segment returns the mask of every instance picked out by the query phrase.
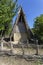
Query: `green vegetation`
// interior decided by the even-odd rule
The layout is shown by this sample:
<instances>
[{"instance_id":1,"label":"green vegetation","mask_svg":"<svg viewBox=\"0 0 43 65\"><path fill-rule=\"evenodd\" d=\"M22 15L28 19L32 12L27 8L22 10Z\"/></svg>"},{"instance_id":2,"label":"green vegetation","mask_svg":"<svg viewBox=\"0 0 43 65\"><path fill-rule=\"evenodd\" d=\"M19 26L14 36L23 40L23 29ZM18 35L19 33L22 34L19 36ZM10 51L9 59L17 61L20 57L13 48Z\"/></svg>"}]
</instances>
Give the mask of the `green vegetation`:
<instances>
[{"instance_id":1,"label":"green vegetation","mask_svg":"<svg viewBox=\"0 0 43 65\"><path fill-rule=\"evenodd\" d=\"M43 42L43 14L35 18L34 22L34 26L32 30L33 30L34 33L36 38L40 41Z\"/></svg>"},{"instance_id":2,"label":"green vegetation","mask_svg":"<svg viewBox=\"0 0 43 65\"><path fill-rule=\"evenodd\" d=\"M42 65L41 61L38 60L36 63L38 65Z\"/></svg>"},{"instance_id":3,"label":"green vegetation","mask_svg":"<svg viewBox=\"0 0 43 65\"><path fill-rule=\"evenodd\" d=\"M12 18L16 15L18 8L17 4L17 0L12 1L14 0L0 0L0 35L2 35L9 34L11 30L12 26Z\"/></svg>"}]
</instances>

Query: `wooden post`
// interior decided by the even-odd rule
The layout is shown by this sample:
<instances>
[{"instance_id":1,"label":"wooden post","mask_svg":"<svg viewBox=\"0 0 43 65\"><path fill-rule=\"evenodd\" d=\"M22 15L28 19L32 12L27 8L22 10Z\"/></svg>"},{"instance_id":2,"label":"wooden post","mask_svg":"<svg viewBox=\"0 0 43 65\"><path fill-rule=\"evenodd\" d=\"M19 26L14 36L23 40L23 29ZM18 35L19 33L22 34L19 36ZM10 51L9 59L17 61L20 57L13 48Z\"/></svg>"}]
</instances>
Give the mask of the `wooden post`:
<instances>
[{"instance_id":1,"label":"wooden post","mask_svg":"<svg viewBox=\"0 0 43 65\"><path fill-rule=\"evenodd\" d=\"M2 37L1 44L1 50L3 50L3 39Z\"/></svg>"},{"instance_id":2,"label":"wooden post","mask_svg":"<svg viewBox=\"0 0 43 65\"><path fill-rule=\"evenodd\" d=\"M11 50L13 49L13 45L11 41L11 36L10 38Z\"/></svg>"},{"instance_id":3,"label":"wooden post","mask_svg":"<svg viewBox=\"0 0 43 65\"><path fill-rule=\"evenodd\" d=\"M13 45L11 41L11 37L10 38L11 49L11 53L12 53L13 47Z\"/></svg>"},{"instance_id":4,"label":"wooden post","mask_svg":"<svg viewBox=\"0 0 43 65\"><path fill-rule=\"evenodd\" d=\"M27 38L27 44L29 44L29 40Z\"/></svg>"},{"instance_id":5,"label":"wooden post","mask_svg":"<svg viewBox=\"0 0 43 65\"><path fill-rule=\"evenodd\" d=\"M38 40L36 40L36 55L38 55Z\"/></svg>"},{"instance_id":6,"label":"wooden post","mask_svg":"<svg viewBox=\"0 0 43 65\"><path fill-rule=\"evenodd\" d=\"M11 41L11 50L13 50L13 45Z\"/></svg>"},{"instance_id":7,"label":"wooden post","mask_svg":"<svg viewBox=\"0 0 43 65\"><path fill-rule=\"evenodd\" d=\"M3 42L1 42L1 50L3 50Z\"/></svg>"},{"instance_id":8,"label":"wooden post","mask_svg":"<svg viewBox=\"0 0 43 65\"><path fill-rule=\"evenodd\" d=\"M29 48L29 40L27 40L27 45Z\"/></svg>"},{"instance_id":9,"label":"wooden post","mask_svg":"<svg viewBox=\"0 0 43 65\"><path fill-rule=\"evenodd\" d=\"M24 54L24 48L21 42L20 42L23 54L22 52L23 56Z\"/></svg>"}]
</instances>

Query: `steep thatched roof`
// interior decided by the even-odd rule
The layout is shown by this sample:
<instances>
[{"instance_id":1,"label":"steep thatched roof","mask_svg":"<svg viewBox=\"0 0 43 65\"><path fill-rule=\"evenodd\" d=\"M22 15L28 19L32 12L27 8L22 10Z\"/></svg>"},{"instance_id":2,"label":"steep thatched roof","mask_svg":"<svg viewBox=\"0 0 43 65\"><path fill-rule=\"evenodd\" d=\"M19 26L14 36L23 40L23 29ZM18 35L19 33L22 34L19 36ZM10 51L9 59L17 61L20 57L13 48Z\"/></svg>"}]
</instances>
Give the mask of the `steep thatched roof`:
<instances>
[{"instance_id":1,"label":"steep thatched roof","mask_svg":"<svg viewBox=\"0 0 43 65\"><path fill-rule=\"evenodd\" d=\"M14 33L14 29L16 24L19 22L21 16L22 18L26 28L27 32L29 38L33 38L33 34L29 27L25 18L25 16L22 8L21 7L18 13L18 17L17 17L12 30L10 36L11 37Z\"/></svg>"}]
</instances>

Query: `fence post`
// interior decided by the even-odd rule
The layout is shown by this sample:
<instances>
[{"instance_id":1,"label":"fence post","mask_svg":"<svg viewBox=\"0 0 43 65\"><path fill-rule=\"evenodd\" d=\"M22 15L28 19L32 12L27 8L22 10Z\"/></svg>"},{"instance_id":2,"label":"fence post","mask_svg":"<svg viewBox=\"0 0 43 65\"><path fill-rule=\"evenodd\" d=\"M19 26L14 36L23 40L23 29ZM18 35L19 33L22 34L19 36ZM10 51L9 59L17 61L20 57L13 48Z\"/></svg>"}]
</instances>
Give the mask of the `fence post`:
<instances>
[{"instance_id":1,"label":"fence post","mask_svg":"<svg viewBox=\"0 0 43 65\"><path fill-rule=\"evenodd\" d=\"M5 37L2 37L1 42L1 50L3 50L3 38Z\"/></svg>"},{"instance_id":2,"label":"fence post","mask_svg":"<svg viewBox=\"0 0 43 65\"><path fill-rule=\"evenodd\" d=\"M10 42L11 48L11 52L12 54L13 46L13 45L11 41L11 37L10 38Z\"/></svg>"},{"instance_id":3,"label":"fence post","mask_svg":"<svg viewBox=\"0 0 43 65\"><path fill-rule=\"evenodd\" d=\"M29 46L29 40L27 40L27 46Z\"/></svg>"},{"instance_id":4,"label":"fence post","mask_svg":"<svg viewBox=\"0 0 43 65\"><path fill-rule=\"evenodd\" d=\"M21 42L20 42L23 53L22 53L24 56L24 47Z\"/></svg>"},{"instance_id":5,"label":"fence post","mask_svg":"<svg viewBox=\"0 0 43 65\"><path fill-rule=\"evenodd\" d=\"M1 50L3 50L3 42L1 42Z\"/></svg>"},{"instance_id":6,"label":"fence post","mask_svg":"<svg viewBox=\"0 0 43 65\"><path fill-rule=\"evenodd\" d=\"M11 41L11 50L13 50L13 45Z\"/></svg>"},{"instance_id":7,"label":"fence post","mask_svg":"<svg viewBox=\"0 0 43 65\"><path fill-rule=\"evenodd\" d=\"M38 55L38 40L36 40L36 55Z\"/></svg>"}]
</instances>

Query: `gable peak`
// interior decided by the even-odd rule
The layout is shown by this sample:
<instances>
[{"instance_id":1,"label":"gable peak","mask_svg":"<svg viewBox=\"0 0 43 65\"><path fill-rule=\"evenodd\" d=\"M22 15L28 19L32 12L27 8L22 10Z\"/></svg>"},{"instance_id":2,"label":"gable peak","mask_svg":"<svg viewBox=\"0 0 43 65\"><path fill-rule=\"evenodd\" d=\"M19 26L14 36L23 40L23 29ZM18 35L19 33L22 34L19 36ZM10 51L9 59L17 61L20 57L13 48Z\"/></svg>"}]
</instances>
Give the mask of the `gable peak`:
<instances>
[{"instance_id":1,"label":"gable peak","mask_svg":"<svg viewBox=\"0 0 43 65\"><path fill-rule=\"evenodd\" d=\"M22 12L24 14L22 7L20 6L18 13L19 14Z\"/></svg>"}]
</instances>

